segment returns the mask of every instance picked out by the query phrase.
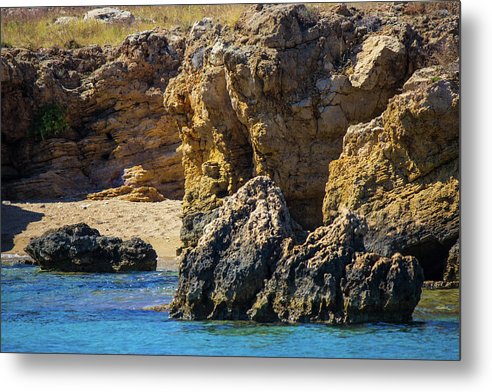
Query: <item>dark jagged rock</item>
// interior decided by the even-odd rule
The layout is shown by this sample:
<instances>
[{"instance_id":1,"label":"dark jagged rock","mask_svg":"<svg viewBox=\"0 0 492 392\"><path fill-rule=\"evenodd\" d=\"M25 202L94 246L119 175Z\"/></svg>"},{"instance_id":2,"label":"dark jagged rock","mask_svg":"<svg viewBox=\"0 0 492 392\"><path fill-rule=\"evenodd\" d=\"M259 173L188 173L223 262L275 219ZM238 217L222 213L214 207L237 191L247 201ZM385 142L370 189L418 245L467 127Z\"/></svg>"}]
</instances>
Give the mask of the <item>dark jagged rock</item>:
<instances>
[{"instance_id":1,"label":"dark jagged rock","mask_svg":"<svg viewBox=\"0 0 492 392\"><path fill-rule=\"evenodd\" d=\"M348 323L380 321L393 322L407 322L411 320L413 311L420 299L423 280L423 272L416 258L411 256L403 256L398 253L389 258L372 253L357 254L354 262L346 267L346 280L342 285L344 300L344 322Z\"/></svg>"},{"instance_id":2,"label":"dark jagged rock","mask_svg":"<svg viewBox=\"0 0 492 392\"><path fill-rule=\"evenodd\" d=\"M251 319L262 322L282 321L295 322L306 322L323 321L332 323L341 322L343 318L343 300L340 283L342 278L345 274L345 266L350 263L356 251L364 251L363 238L366 226L354 215L349 213L335 221L331 226L319 228L308 236L307 240L301 245L292 247L284 252L284 256L277 264L276 270L264 289L258 296L256 301L249 314Z\"/></svg>"},{"instance_id":3,"label":"dark jagged rock","mask_svg":"<svg viewBox=\"0 0 492 392\"><path fill-rule=\"evenodd\" d=\"M423 276L422 271L416 259L395 254L391 259L372 253L364 253L363 237L366 230L365 224L353 213L345 213L335 220L332 225L318 229L310 235L305 243L293 249L288 256L279 262L273 276L249 313L252 320L261 321L352 323L377 321L406 322L410 320L414 309L420 299Z\"/></svg>"},{"instance_id":4,"label":"dark jagged rock","mask_svg":"<svg viewBox=\"0 0 492 392\"><path fill-rule=\"evenodd\" d=\"M183 243L184 248L196 246L200 237L202 236L204 228L207 225L212 221L217 218L218 213L218 209L207 212L199 212L194 214L190 214L183 217L182 222L182 227L180 233L180 238Z\"/></svg>"},{"instance_id":5,"label":"dark jagged rock","mask_svg":"<svg viewBox=\"0 0 492 392\"><path fill-rule=\"evenodd\" d=\"M227 200L219 210L217 218L205 227L203 235L194 249L186 251L180 264L180 273L178 289L171 307L171 316L188 319L247 319L246 313L254 301L257 293L262 289L265 280L271 276L285 240L293 236L293 231L289 214L283 195L270 179L263 177L256 177L250 181L233 196Z\"/></svg>"},{"instance_id":6,"label":"dark jagged rock","mask_svg":"<svg viewBox=\"0 0 492 392\"><path fill-rule=\"evenodd\" d=\"M40 266L42 270L69 272L113 272L136 271L155 271L157 263L157 254L151 246L139 238L135 238L125 241L115 237L101 236L98 230L91 228L83 223L65 226L54 230L50 230L41 236L31 240L25 250Z\"/></svg>"},{"instance_id":7,"label":"dark jagged rock","mask_svg":"<svg viewBox=\"0 0 492 392\"><path fill-rule=\"evenodd\" d=\"M179 287L169 311L172 317L191 319L249 319L261 322L306 322L351 323L371 321L387 321L402 322L409 321L420 296L423 279L422 269L414 257L395 255L391 258L365 253L363 240L366 229L366 224L351 212L342 213L330 226L319 228L308 236L302 245L296 245L296 223L291 220L282 192L266 177L256 177L248 182L219 208L217 218L206 226L195 248L186 250L181 261Z\"/></svg>"}]
</instances>

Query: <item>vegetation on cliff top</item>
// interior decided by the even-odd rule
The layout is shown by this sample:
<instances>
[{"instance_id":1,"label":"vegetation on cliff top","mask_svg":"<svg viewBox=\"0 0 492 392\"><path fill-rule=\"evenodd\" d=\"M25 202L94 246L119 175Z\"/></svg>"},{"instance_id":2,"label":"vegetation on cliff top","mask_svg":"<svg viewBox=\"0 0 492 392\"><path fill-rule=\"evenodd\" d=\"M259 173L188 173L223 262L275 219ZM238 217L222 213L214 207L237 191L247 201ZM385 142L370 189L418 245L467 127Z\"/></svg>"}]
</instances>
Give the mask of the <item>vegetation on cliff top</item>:
<instances>
[{"instance_id":1,"label":"vegetation on cliff top","mask_svg":"<svg viewBox=\"0 0 492 392\"><path fill-rule=\"evenodd\" d=\"M95 20L83 20L83 16L88 10L101 7L46 7L32 8L2 9L2 46L11 47L22 47L34 50L43 47L73 48L75 42L77 46L100 45L119 45L127 35L157 27L168 28L180 27L185 29L191 27L194 22L206 17L211 17L223 24L232 25L237 21L240 15L248 5L238 4L227 4L225 5L180 5L158 6L130 6L121 8L130 11L135 17L135 22L131 24L101 23ZM57 18L63 16L76 16L77 19L61 24L54 23Z\"/></svg>"},{"instance_id":2,"label":"vegetation on cliff top","mask_svg":"<svg viewBox=\"0 0 492 392\"><path fill-rule=\"evenodd\" d=\"M50 47L66 48L71 49L91 45L119 45L127 35L159 27L167 29L178 27L185 29L189 28L197 21L209 17L222 24L233 26L238 22L243 11L250 7L250 4L216 4L214 5L174 5L152 6L127 6L120 8L131 12L135 17L135 22L131 24L117 24L103 23L93 20L83 20L84 14L90 10L102 6L86 7L67 7L3 8L1 23L1 45L5 47L22 47L33 50ZM460 2L454 1L447 2L429 3L422 2L410 3L403 12L408 15L425 14L437 9L445 9L456 14ZM312 3L307 5L309 10L315 12L328 10L336 7L338 3ZM372 10L381 7L388 7L387 3L371 3L350 3L351 6L361 9ZM57 17L74 16L78 18L58 25L54 23Z\"/></svg>"}]
</instances>

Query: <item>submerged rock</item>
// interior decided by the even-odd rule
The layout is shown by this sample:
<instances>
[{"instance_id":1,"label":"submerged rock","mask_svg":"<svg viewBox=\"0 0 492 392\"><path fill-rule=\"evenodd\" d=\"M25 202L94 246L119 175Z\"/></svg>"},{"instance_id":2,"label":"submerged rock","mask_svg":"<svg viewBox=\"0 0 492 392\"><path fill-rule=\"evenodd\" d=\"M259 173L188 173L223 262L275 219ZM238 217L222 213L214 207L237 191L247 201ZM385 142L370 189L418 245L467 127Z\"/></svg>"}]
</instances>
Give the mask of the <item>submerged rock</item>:
<instances>
[{"instance_id":1,"label":"submerged rock","mask_svg":"<svg viewBox=\"0 0 492 392\"><path fill-rule=\"evenodd\" d=\"M113 272L136 271L155 271L157 263L157 255L151 245L136 237L126 241L113 237L101 236L98 230L94 229L83 223L64 226L58 229L50 230L39 237L32 239L25 250L39 265L42 270L69 272Z\"/></svg>"},{"instance_id":2,"label":"submerged rock","mask_svg":"<svg viewBox=\"0 0 492 392\"><path fill-rule=\"evenodd\" d=\"M414 257L397 255L387 258L365 252L363 239L366 231L366 224L351 212L342 213L330 226L317 228L302 244L297 244L298 225L292 220L280 189L267 177L257 177L247 182L235 195L227 199L217 213L217 218L204 227L202 236L193 249L185 251L180 264L179 286L170 308L171 317L190 319L249 319L261 322L306 322L351 323L371 321L388 321L401 322L410 321L412 313L420 298L423 276L421 268Z\"/></svg>"}]
</instances>

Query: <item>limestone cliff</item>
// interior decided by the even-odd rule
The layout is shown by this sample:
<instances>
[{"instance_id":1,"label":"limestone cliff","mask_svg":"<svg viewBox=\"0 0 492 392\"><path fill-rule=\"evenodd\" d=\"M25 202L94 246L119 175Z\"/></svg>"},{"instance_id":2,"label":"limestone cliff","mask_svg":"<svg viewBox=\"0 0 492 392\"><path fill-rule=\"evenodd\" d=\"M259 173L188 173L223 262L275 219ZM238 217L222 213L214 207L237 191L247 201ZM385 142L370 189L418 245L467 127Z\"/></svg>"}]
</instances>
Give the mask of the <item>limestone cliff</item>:
<instances>
[{"instance_id":1,"label":"limestone cliff","mask_svg":"<svg viewBox=\"0 0 492 392\"><path fill-rule=\"evenodd\" d=\"M213 210L222 204L224 197L231 195L247 180L257 175L266 175L273 179L284 194L292 216L306 228L312 229L322 224L322 205L328 173L328 164L341 155L343 138L349 125L367 121L381 114L390 98L395 95L415 69L421 67L437 43L428 37L454 37L458 19L454 16L431 22L423 17L407 18L390 5L372 13L339 7L329 12L316 13L302 5L257 5L248 10L233 29L215 24L210 19L204 19L193 27L187 38L182 72L170 82L165 95L165 105L177 118L180 128L185 179L184 217Z\"/></svg>"},{"instance_id":2,"label":"limestone cliff","mask_svg":"<svg viewBox=\"0 0 492 392\"><path fill-rule=\"evenodd\" d=\"M438 67L420 69L403 85L403 92L392 99L383 114L370 122L350 127L345 135L342 155L330 164L323 210L325 224L329 224L342 210L348 208L366 218L369 229L366 239L366 248L388 256L397 251L417 257L429 280L442 280L450 248L457 242L459 234L459 80L456 73L449 73ZM451 271L448 276L457 276Z\"/></svg>"},{"instance_id":3,"label":"limestone cliff","mask_svg":"<svg viewBox=\"0 0 492 392\"><path fill-rule=\"evenodd\" d=\"M219 208L253 177L267 176L278 186L288 208L297 237L302 230L322 230L321 225L331 225L347 207L367 221L366 249L381 256L365 256L363 265L408 265L406 257L415 256L424 268L426 280L455 279L459 276L459 248L456 244L459 232L459 76L456 72L459 59L459 6L434 4L421 14L409 4L380 3L358 8L339 5L320 11L301 5L252 5L233 26L223 26L206 17L187 31L148 31L129 36L118 48L91 47L72 50L40 50L6 49L2 51L2 193L8 198L27 199L82 195L94 199L115 197L136 201L153 201L168 197L183 198L183 230L184 257L197 246L207 227L217 219ZM31 133L39 121L54 121L64 130L49 138ZM404 256L392 258L397 251Z\"/></svg>"},{"instance_id":4,"label":"limestone cliff","mask_svg":"<svg viewBox=\"0 0 492 392\"><path fill-rule=\"evenodd\" d=\"M122 44L115 48L97 46L71 50L48 49L36 52L20 49L3 49L1 62L2 102L2 190L5 197L24 200L84 195L91 191L124 186L138 190L145 198L157 193L162 197L179 198L183 193L183 173L180 154L176 150L180 144L175 120L166 113L162 103L163 93L171 77L176 76L184 51L184 42L178 33L155 30L128 36ZM54 137L46 138L36 135L39 120L45 121L54 109L64 129Z\"/></svg>"}]
</instances>

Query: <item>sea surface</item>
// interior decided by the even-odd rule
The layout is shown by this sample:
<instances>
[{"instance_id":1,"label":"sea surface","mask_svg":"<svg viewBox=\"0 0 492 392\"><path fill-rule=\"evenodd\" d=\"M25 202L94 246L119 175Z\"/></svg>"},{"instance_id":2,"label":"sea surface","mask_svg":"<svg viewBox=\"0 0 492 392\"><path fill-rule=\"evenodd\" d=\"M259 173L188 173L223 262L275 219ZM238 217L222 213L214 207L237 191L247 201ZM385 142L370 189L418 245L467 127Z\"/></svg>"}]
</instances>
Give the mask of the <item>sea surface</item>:
<instances>
[{"instance_id":1,"label":"sea surface","mask_svg":"<svg viewBox=\"0 0 492 392\"><path fill-rule=\"evenodd\" d=\"M143 308L170 302L177 284L177 273L172 271L141 272L122 274L61 274L40 272L38 266L16 265L2 265L1 278L1 352L116 354L240 356L281 357L366 358L403 359L459 360L459 290L424 290L422 299L414 314L414 322L407 324L374 323L341 327L307 324L294 325L260 324L245 322L189 322L170 319L168 313L148 310Z\"/></svg>"}]
</instances>

